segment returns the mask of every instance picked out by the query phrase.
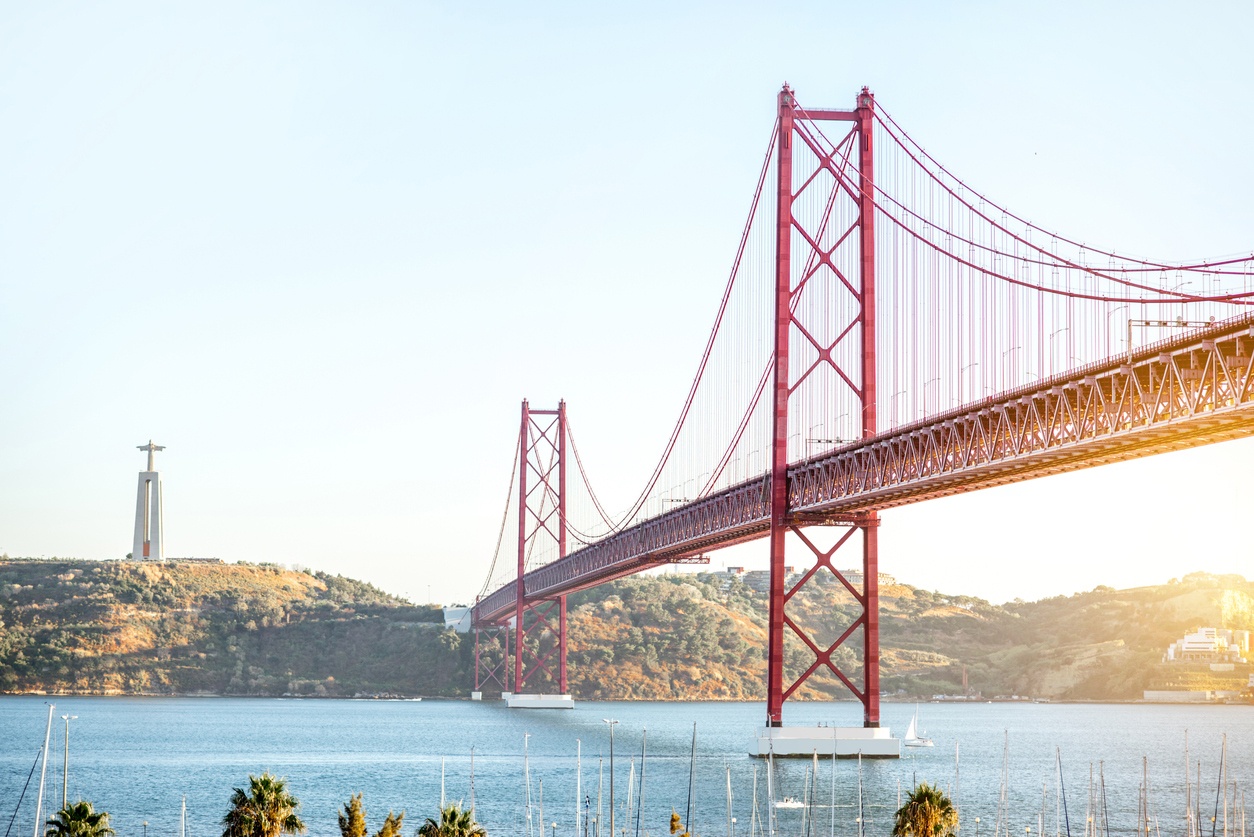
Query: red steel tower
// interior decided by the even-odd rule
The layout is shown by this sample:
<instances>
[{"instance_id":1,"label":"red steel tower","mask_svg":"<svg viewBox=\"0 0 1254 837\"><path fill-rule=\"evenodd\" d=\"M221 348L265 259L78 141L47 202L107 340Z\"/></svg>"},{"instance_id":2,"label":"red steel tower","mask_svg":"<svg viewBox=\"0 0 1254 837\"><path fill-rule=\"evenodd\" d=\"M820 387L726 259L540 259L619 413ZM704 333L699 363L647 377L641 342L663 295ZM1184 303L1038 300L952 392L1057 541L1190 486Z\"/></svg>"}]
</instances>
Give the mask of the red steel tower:
<instances>
[{"instance_id":1,"label":"red steel tower","mask_svg":"<svg viewBox=\"0 0 1254 837\"><path fill-rule=\"evenodd\" d=\"M567 620L565 595L544 599L528 598L524 582L528 561L536 553L554 552L556 560L566 556L567 548L566 484L566 456L567 430L565 401L560 401L556 410L533 410L525 399L522 404L519 457L518 542L514 635L513 692L518 694L537 672L544 671L562 694L567 694ZM552 638L544 643L545 632Z\"/></svg>"},{"instance_id":2,"label":"red steel tower","mask_svg":"<svg viewBox=\"0 0 1254 837\"><path fill-rule=\"evenodd\" d=\"M835 519L807 520L791 514L787 478L790 398L808 377L827 367L848 387L861 410L860 431L863 439L876 435L875 220L873 162L874 97L864 86L853 110L811 110L800 108L787 84L778 95L777 216L770 536L770 566L767 727L782 727L782 704L818 670L830 670L863 703L865 727L879 726L878 515L870 511ZM788 615L787 604L818 571L826 567L861 605L861 614L832 644L819 644ZM848 289L852 302L850 322L832 343L815 337L821 332L805 320L806 308L798 298L819 270L827 270ZM859 590L832 563L833 554L857 532L862 534L862 584ZM832 657L862 628L862 683L842 670ZM785 682L785 631L791 631L804 645L811 661L790 684ZM802 544L814 566L789 588L785 565L787 541ZM802 526L819 522L850 527L828 551L820 548L802 532ZM796 205L830 180L836 182L822 198L827 211L817 218L793 212ZM804 369L790 367L790 343L804 340L818 359ZM848 225L826 234L836 201L851 202ZM848 123L844 140L830 144L818 141L825 122ZM841 190L842 177L836 168L853 164L856 159L858 190ZM852 338L860 339L860 366L842 359L841 343Z\"/></svg>"}]
</instances>

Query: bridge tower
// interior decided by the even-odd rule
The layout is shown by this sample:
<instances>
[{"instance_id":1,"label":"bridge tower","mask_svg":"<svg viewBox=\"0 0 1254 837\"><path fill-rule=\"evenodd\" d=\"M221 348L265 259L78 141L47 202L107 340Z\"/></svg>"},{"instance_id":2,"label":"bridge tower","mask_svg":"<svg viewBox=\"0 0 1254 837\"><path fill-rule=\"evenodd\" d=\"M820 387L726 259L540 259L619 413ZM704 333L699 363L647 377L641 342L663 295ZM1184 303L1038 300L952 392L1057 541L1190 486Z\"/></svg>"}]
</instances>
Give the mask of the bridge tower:
<instances>
[{"instance_id":1,"label":"bridge tower","mask_svg":"<svg viewBox=\"0 0 1254 837\"><path fill-rule=\"evenodd\" d=\"M877 396L875 270L874 97L865 86L857 96L855 110L802 110L786 84L778 95L776 258L772 438L770 472L770 561L767 734L783 725L782 704L812 675L823 668L832 672L863 703L865 728L879 727L878 514L864 511L837 522L850 528L830 550L823 550L801 531L806 522L790 512L787 477L790 400L806 379L827 367L834 371L834 379L849 389L861 412L861 438L875 437ZM788 602L818 571L827 568L860 603L862 613L834 643L822 648L787 613ZM816 340L818 325L805 322L806 307L797 303L809 280L824 268L841 281L852 297L850 325L828 346ZM842 148L859 173L857 194L833 184L822 198L829 208L819 222L805 220L793 208L799 200L817 200L812 193L826 182L841 180L835 174ZM862 535L862 582L860 591L832 564L833 556L856 532ZM792 683L785 683L785 632L798 636L813 660ZM862 628L862 678L850 677L832 657L858 630ZM828 153L814 142L814 122L848 123L844 140ZM786 581L786 550L801 549L814 567L789 589ZM818 360L804 368L794 361L790 367L790 343L803 339L817 351ZM853 220L831 233L824 231L836 201L850 202L845 215ZM840 346L852 336L860 341L854 364ZM868 731L865 735L880 739L888 734ZM777 755L783 742L773 743Z\"/></svg>"},{"instance_id":2,"label":"bridge tower","mask_svg":"<svg viewBox=\"0 0 1254 837\"><path fill-rule=\"evenodd\" d=\"M512 708L565 708L573 705L569 697L567 678L567 620L566 595L536 599L527 596L524 580L529 558L545 556L560 560L567 552L566 474L567 440L566 405L562 400L556 410L535 410L525 399L522 403L518 475L518 542L516 592L513 622L513 691L507 700ZM558 694L526 694L527 683L542 671Z\"/></svg>"}]
</instances>

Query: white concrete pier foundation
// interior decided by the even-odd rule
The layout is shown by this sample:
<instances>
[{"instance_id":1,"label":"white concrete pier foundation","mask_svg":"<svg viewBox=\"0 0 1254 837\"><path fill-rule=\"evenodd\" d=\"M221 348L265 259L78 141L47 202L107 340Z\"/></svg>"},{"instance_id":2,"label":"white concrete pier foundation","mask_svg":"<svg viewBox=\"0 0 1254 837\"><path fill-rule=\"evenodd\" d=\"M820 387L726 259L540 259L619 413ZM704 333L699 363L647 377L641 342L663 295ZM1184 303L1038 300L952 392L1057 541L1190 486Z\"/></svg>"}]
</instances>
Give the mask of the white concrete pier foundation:
<instances>
[{"instance_id":1,"label":"white concrete pier foundation","mask_svg":"<svg viewBox=\"0 0 1254 837\"><path fill-rule=\"evenodd\" d=\"M887 727L870 728L864 727L767 727L759 730L750 747L750 755L761 757L812 757L816 752L821 757L832 757L833 751L838 758L857 758L860 753L863 758L901 758L901 740L893 737Z\"/></svg>"},{"instance_id":2,"label":"white concrete pier foundation","mask_svg":"<svg viewBox=\"0 0 1254 837\"><path fill-rule=\"evenodd\" d=\"M508 708L533 709L572 709L574 705L572 696L568 694L516 694L504 693L502 697L506 700Z\"/></svg>"}]
</instances>

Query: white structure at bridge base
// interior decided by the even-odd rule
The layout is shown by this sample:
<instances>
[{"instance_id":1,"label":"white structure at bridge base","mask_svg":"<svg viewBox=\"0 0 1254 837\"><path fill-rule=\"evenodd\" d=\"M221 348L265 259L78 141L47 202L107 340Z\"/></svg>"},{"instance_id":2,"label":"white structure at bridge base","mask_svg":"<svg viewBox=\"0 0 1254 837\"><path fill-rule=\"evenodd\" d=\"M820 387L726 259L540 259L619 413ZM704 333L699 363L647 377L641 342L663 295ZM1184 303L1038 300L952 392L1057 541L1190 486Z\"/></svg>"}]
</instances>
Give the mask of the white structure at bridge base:
<instances>
[{"instance_id":1,"label":"white structure at bridge base","mask_svg":"<svg viewBox=\"0 0 1254 837\"><path fill-rule=\"evenodd\" d=\"M508 708L533 709L570 709L574 707L573 697L568 694L521 694L503 693L502 697L506 702Z\"/></svg>"},{"instance_id":2,"label":"white structure at bridge base","mask_svg":"<svg viewBox=\"0 0 1254 837\"><path fill-rule=\"evenodd\" d=\"M833 751L838 758L856 758L860 755L865 758L901 758L901 739L893 738L888 727L869 728L865 727L768 727L760 729L750 748L750 756L801 757L810 758L816 753L821 757L832 757Z\"/></svg>"}]
</instances>

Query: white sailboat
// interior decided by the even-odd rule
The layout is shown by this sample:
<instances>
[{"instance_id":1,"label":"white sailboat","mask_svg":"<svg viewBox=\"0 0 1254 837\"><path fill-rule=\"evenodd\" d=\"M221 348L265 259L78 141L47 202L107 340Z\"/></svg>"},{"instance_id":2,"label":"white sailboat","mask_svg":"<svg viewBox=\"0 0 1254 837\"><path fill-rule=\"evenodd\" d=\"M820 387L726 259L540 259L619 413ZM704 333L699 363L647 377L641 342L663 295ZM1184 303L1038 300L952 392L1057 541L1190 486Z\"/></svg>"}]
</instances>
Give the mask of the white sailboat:
<instances>
[{"instance_id":1,"label":"white sailboat","mask_svg":"<svg viewBox=\"0 0 1254 837\"><path fill-rule=\"evenodd\" d=\"M931 738L919 734L918 725L918 710L916 705L916 712L912 717L903 740L904 745L910 747L931 747L935 745Z\"/></svg>"}]
</instances>

